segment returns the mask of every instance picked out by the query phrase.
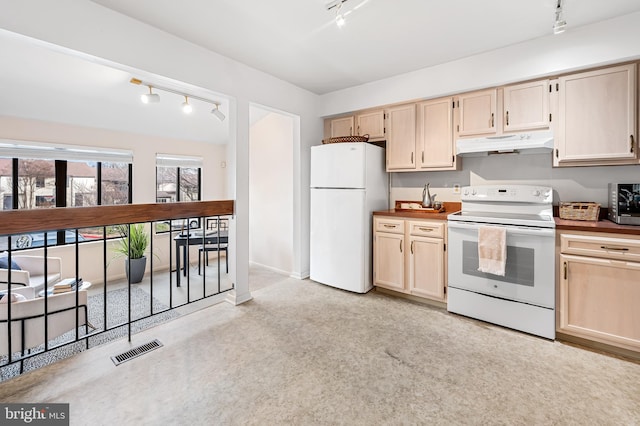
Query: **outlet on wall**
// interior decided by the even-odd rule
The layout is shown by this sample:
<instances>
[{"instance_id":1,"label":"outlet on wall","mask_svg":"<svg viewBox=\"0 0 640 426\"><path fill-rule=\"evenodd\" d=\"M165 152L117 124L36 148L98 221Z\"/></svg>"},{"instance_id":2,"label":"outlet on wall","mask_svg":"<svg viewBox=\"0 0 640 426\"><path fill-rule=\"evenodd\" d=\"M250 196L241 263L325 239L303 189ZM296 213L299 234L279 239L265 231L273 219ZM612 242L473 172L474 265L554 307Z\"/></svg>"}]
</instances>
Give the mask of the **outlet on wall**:
<instances>
[{"instance_id":1,"label":"outlet on wall","mask_svg":"<svg viewBox=\"0 0 640 426\"><path fill-rule=\"evenodd\" d=\"M458 184L454 184L453 187L453 192L456 193L460 193L460 185Z\"/></svg>"}]
</instances>

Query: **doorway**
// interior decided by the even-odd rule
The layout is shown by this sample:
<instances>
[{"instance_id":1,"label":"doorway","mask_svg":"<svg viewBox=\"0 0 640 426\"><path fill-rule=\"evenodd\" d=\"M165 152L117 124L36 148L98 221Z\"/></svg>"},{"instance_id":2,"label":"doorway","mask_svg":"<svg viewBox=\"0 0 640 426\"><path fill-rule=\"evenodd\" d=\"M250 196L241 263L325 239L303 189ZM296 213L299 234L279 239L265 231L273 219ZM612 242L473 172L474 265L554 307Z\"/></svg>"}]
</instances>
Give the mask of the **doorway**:
<instances>
[{"instance_id":1,"label":"doorway","mask_svg":"<svg viewBox=\"0 0 640 426\"><path fill-rule=\"evenodd\" d=\"M294 118L289 115L256 105L250 105L249 159L249 261L251 265L258 265L290 276L294 268L293 244L294 210L293 188L294 162Z\"/></svg>"}]
</instances>

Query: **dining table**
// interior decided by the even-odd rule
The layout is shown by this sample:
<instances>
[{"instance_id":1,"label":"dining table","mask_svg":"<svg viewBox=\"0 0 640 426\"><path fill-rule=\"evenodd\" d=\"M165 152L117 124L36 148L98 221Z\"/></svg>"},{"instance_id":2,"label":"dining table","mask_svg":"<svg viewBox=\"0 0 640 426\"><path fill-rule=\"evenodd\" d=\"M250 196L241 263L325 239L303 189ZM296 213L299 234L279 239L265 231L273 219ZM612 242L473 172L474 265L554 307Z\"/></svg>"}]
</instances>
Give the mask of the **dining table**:
<instances>
[{"instance_id":1,"label":"dining table","mask_svg":"<svg viewBox=\"0 0 640 426\"><path fill-rule=\"evenodd\" d=\"M174 237L175 247L176 281L177 286L180 286L180 272L182 269L182 275L186 276L188 267L182 267L182 265L188 265L187 252L186 247L194 245L207 245L228 244L228 230L217 230L215 231L208 231L204 232L204 237L202 231L192 231L188 233L181 233Z\"/></svg>"}]
</instances>

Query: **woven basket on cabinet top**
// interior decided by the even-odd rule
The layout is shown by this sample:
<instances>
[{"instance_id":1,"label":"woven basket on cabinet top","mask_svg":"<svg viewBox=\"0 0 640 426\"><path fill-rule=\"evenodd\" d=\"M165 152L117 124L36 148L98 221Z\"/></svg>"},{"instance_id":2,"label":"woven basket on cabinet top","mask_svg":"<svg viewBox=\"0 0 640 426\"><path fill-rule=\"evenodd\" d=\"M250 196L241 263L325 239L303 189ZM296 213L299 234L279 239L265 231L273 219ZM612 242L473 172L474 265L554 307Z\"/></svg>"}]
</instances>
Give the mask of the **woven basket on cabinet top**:
<instances>
[{"instance_id":1,"label":"woven basket on cabinet top","mask_svg":"<svg viewBox=\"0 0 640 426\"><path fill-rule=\"evenodd\" d=\"M322 143L325 144L335 143L356 142L367 142L369 138L369 135L364 135L362 136L347 136L328 138L323 140Z\"/></svg>"}]
</instances>

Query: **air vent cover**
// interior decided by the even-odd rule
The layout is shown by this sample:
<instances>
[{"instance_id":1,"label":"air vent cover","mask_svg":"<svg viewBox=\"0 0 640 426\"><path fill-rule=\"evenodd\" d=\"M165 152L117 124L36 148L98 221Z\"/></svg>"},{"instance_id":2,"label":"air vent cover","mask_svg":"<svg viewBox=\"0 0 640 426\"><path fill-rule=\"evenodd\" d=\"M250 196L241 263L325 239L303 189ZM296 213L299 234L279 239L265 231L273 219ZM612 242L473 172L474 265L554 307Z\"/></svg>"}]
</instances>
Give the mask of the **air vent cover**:
<instances>
[{"instance_id":1,"label":"air vent cover","mask_svg":"<svg viewBox=\"0 0 640 426\"><path fill-rule=\"evenodd\" d=\"M137 357L163 346L159 340L155 339L152 341L144 344L137 347L131 349L125 352L115 356L110 357L116 366Z\"/></svg>"}]
</instances>

